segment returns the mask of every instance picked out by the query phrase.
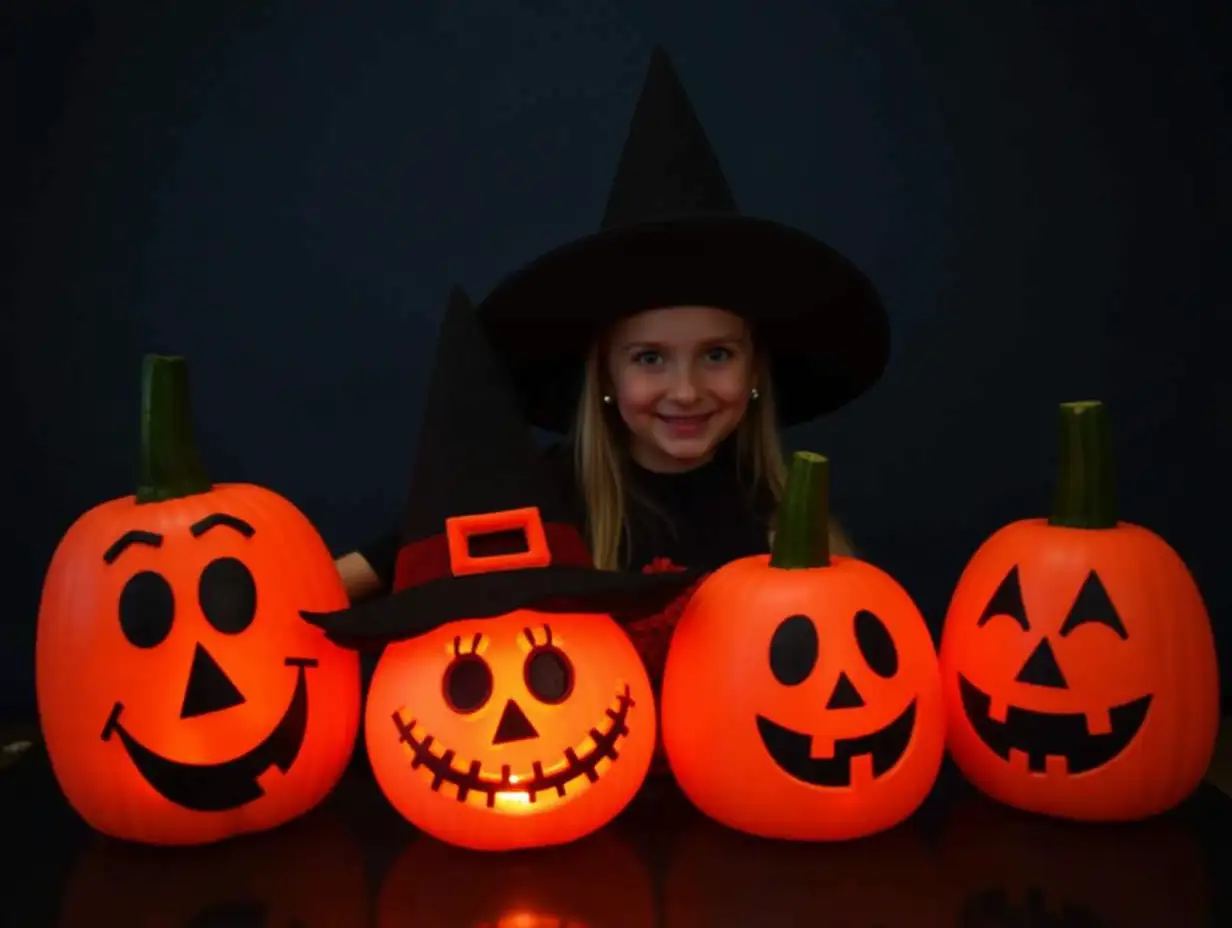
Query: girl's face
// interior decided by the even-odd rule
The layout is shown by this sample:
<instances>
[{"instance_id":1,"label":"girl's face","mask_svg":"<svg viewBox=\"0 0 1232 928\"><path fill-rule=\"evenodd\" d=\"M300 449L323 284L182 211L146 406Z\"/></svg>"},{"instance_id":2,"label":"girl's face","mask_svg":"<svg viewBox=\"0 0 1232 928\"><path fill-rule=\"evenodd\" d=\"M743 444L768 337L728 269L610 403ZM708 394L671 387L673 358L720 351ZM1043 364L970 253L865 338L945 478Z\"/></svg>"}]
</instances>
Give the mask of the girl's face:
<instances>
[{"instance_id":1,"label":"girl's face","mask_svg":"<svg viewBox=\"0 0 1232 928\"><path fill-rule=\"evenodd\" d=\"M619 322L609 335L606 360L613 400L631 434L631 454L643 466L655 471L684 471L708 461L720 442L733 432L746 412L753 383L753 351L744 320L727 311L709 307L685 306L648 310Z\"/></svg>"}]
</instances>

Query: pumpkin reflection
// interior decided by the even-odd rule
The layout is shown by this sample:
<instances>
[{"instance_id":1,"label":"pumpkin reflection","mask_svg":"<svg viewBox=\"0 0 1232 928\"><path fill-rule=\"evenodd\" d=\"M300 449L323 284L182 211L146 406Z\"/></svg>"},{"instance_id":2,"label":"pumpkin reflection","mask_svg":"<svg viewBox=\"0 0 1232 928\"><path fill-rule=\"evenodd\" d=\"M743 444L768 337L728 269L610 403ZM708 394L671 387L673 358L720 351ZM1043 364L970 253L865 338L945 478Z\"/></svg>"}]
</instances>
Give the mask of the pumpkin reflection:
<instances>
[{"instance_id":1,"label":"pumpkin reflection","mask_svg":"<svg viewBox=\"0 0 1232 928\"><path fill-rule=\"evenodd\" d=\"M871 837L840 844L820 844L770 841L731 831L704 819L689 825L673 847L666 891L666 928L718 928L722 926L821 925L845 928L884 926L895 928L929 928L948 923L940 906L944 904L936 889L935 857L919 833L909 824Z\"/></svg>"},{"instance_id":2,"label":"pumpkin reflection","mask_svg":"<svg viewBox=\"0 0 1232 928\"><path fill-rule=\"evenodd\" d=\"M652 928L656 924L653 898L646 867L630 847L605 831L570 845L492 855L462 849L424 836L414 840L394 863L384 879L377 905L377 928L538 928Z\"/></svg>"},{"instance_id":3,"label":"pumpkin reflection","mask_svg":"<svg viewBox=\"0 0 1232 928\"><path fill-rule=\"evenodd\" d=\"M201 928L224 925L234 928L361 928L368 926L366 877L360 849L338 822L317 814L274 831L201 847L171 849L119 843L102 837L86 849L73 870L60 911L59 928L96 928L101 925L129 928Z\"/></svg>"},{"instance_id":4,"label":"pumpkin reflection","mask_svg":"<svg viewBox=\"0 0 1232 928\"><path fill-rule=\"evenodd\" d=\"M1192 831L1171 817L1129 825L1077 824L1025 814L976 796L957 809L943 831L941 861L959 928L998 928L1024 925L1093 926L1181 926L1196 928L1212 924L1205 855Z\"/></svg>"}]
</instances>

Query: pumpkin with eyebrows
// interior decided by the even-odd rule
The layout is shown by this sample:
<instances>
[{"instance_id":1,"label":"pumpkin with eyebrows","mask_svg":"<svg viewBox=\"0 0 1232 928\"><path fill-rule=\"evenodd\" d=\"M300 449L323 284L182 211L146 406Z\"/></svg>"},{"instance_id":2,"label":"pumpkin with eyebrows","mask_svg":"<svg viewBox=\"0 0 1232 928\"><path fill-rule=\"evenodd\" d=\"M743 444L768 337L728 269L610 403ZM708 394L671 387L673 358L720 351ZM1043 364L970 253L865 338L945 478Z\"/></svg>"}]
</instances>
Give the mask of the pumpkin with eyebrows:
<instances>
[{"instance_id":1,"label":"pumpkin with eyebrows","mask_svg":"<svg viewBox=\"0 0 1232 928\"><path fill-rule=\"evenodd\" d=\"M79 518L60 542L46 576L37 623L36 684L41 725L55 775L67 799L93 828L111 836L152 844L201 844L282 824L314 807L334 787L350 757L359 726L358 656L334 645L297 615L302 608L338 608L347 599L328 549L306 518L288 500L255 485L212 485L201 467L190 430L186 368L182 358L147 357L143 373L141 480L137 494L99 505Z\"/></svg>"},{"instance_id":2,"label":"pumpkin with eyebrows","mask_svg":"<svg viewBox=\"0 0 1232 928\"><path fill-rule=\"evenodd\" d=\"M951 754L968 779L985 793L1011 806L1064 818L1109 821L1146 818L1175 806L1199 785L1211 760L1219 725L1219 685L1213 635L1202 597L1183 561L1165 541L1147 529L1116 520L1110 422L1102 403L1065 403L1060 410L1060 470L1051 517L1013 522L990 537L972 557L953 595L945 621L940 654Z\"/></svg>"}]
</instances>

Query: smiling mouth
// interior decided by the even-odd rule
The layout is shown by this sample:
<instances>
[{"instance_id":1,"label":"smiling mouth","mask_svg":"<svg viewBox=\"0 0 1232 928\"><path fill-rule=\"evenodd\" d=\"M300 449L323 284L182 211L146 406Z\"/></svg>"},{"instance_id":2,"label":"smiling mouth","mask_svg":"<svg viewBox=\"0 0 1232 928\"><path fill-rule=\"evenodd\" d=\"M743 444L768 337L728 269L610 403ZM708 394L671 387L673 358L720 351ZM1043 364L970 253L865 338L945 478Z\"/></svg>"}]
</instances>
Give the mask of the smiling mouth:
<instances>
[{"instance_id":1,"label":"smiling mouth","mask_svg":"<svg viewBox=\"0 0 1232 928\"><path fill-rule=\"evenodd\" d=\"M593 727L588 734L594 746L579 756L572 747L563 751L564 763L546 772L541 761L534 761L531 775L513 776L510 765L502 765L499 775L482 770L480 761L472 760L465 771L454 766L455 752L451 749L437 755L430 750L437 741L429 734L417 739L413 734L417 721L403 722L402 709L394 711L392 718L405 749L411 757L411 769L423 767L432 774L431 789L438 792L445 783L455 785L457 802L465 802L471 793L484 795L487 808L494 808L498 797L535 804L539 793L553 789L558 797L565 797L568 784L585 777L587 786L601 778L597 767L605 757L614 762L618 759L617 743L628 734L627 721L630 710L635 704L627 683L617 697L619 707L606 709L607 722L604 731Z\"/></svg>"},{"instance_id":2,"label":"smiling mouth","mask_svg":"<svg viewBox=\"0 0 1232 928\"><path fill-rule=\"evenodd\" d=\"M778 767L794 778L811 785L827 787L849 787L851 783L851 759L871 754L873 778L881 776L895 766L905 752L914 731L916 704L914 699L900 716L883 728L863 736L835 741L833 757L824 759L811 756L812 736L789 729L759 715L756 719L758 730L765 749Z\"/></svg>"},{"instance_id":3,"label":"smiling mouth","mask_svg":"<svg viewBox=\"0 0 1232 928\"><path fill-rule=\"evenodd\" d=\"M707 423L713 414L708 412L707 414L682 416L658 415L659 419L670 427L686 430L692 430L699 429Z\"/></svg>"},{"instance_id":4,"label":"smiling mouth","mask_svg":"<svg viewBox=\"0 0 1232 928\"><path fill-rule=\"evenodd\" d=\"M1012 706L1007 709L1004 722L1000 722L990 717L991 698L959 673L958 677L964 711L979 739L1003 760L1009 762L1011 750L1022 751L1027 757L1028 771L1043 775L1047 770L1047 757L1063 758L1067 774L1078 774L1103 766L1121 753L1135 737L1145 720L1152 698L1148 695L1109 710L1110 731L1102 734L1090 734L1085 713L1043 713Z\"/></svg>"},{"instance_id":5,"label":"smiling mouth","mask_svg":"<svg viewBox=\"0 0 1232 928\"><path fill-rule=\"evenodd\" d=\"M215 764L188 764L171 760L150 750L134 738L119 721L124 705L116 701L101 736L104 742L117 735L133 764L144 779L160 796L177 805L198 812L219 812L238 808L263 796L264 792L257 779L273 766L285 774L295 761L304 741L308 715L308 695L305 669L319 665L314 658L286 658L285 665L297 668L296 686L289 705L275 729L257 746L245 754L231 760Z\"/></svg>"}]
</instances>

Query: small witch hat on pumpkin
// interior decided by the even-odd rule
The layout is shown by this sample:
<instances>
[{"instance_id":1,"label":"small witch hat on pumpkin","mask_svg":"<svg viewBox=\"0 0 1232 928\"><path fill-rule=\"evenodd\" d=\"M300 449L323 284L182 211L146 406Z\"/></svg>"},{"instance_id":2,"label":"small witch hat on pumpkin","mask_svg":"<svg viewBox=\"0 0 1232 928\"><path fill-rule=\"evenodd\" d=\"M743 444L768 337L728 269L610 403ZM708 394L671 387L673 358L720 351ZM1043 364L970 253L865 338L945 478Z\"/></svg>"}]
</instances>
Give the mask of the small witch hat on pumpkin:
<instances>
[{"instance_id":1,"label":"small witch hat on pumpkin","mask_svg":"<svg viewBox=\"0 0 1232 928\"><path fill-rule=\"evenodd\" d=\"M352 648L375 647L415 636L456 620L493 618L524 607L540 611L615 614L631 617L660 610L699 577L696 571L656 574L628 573L596 569L582 536L518 409L503 368L488 343L471 302L460 289L454 289L444 313L418 441L392 592L388 596L329 613L302 613L304 619L323 629L333 642Z\"/></svg>"},{"instance_id":2,"label":"small witch hat on pumpkin","mask_svg":"<svg viewBox=\"0 0 1232 928\"><path fill-rule=\"evenodd\" d=\"M878 380L890 356L888 317L872 281L850 261L805 231L740 212L711 144L665 49L654 48L598 231L550 251L509 275L478 305L479 315L497 350L508 362L531 423L549 431L565 432L571 421L586 353L595 338L616 320L649 309L677 306L713 306L731 311L751 323L757 343L771 355L779 422L784 426L801 423L841 407L862 394Z\"/></svg>"}]
</instances>

